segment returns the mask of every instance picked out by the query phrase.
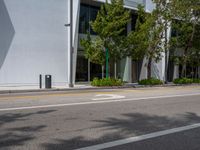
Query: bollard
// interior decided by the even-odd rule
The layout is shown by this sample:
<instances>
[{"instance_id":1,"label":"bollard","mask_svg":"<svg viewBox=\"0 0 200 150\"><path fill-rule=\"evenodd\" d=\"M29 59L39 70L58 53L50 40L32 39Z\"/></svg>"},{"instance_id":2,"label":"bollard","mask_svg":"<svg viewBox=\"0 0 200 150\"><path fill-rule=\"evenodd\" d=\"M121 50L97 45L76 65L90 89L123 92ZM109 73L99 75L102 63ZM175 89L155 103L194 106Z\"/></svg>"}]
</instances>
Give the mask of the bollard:
<instances>
[{"instance_id":1,"label":"bollard","mask_svg":"<svg viewBox=\"0 0 200 150\"><path fill-rule=\"evenodd\" d=\"M42 89L42 75L40 73L39 78L39 88Z\"/></svg>"}]
</instances>

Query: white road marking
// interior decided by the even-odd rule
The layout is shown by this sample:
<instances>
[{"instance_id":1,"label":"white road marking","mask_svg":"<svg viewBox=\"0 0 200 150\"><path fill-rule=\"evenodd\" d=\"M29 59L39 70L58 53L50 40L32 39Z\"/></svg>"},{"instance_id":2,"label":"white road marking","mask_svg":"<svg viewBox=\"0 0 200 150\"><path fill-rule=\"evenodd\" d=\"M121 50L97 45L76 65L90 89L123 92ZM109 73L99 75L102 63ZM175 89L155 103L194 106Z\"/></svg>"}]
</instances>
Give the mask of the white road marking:
<instances>
[{"instance_id":1,"label":"white road marking","mask_svg":"<svg viewBox=\"0 0 200 150\"><path fill-rule=\"evenodd\" d=\"M120 102L135 101L153 99L171 98L176 97L194 96L200 95L200 93L194 93L192 94L187 94L177 95L163 96L147 97L138 98L124 99L110 100L94 101L83 102L73 103L57 104L48 105L34 106L21 107L7 108L1 108L0 111L7 111L22 110L35 109L46 108L59 107L70 106L83 105L96 104L107 103Z\"/></svg>"},{"instance_id":2,"label":"white road marking","mask_svg":"<svg viewBox=\"0 0 200 150\"><path fill-rule=\"evenodd\" d=\"M97 98L91 99L96 101L101 100L105 100L118 99L122 99L126 97L124 96L113 94L100 94L95 96L96 97L100 97L102 98Z\"/></svg>"},{"instance_id":3,"label":"white road marking","mask_svg":"<svg viewBox=\"0 0 200 150\"><path fill-rule=\"evenodd\" d=\"M114 141L101 144L96 145L83 148L77 149L78 150L99 150L107 148L109 148L122 145L126 144L131 143L137 142L149 139L158 137L167 135L181 132L197 128L200 128L200 123L196 124L180 127L166 130L165 130L152 133L139 136L132 137L120 140L118 140Z\"/></svg>"}]
</instances>

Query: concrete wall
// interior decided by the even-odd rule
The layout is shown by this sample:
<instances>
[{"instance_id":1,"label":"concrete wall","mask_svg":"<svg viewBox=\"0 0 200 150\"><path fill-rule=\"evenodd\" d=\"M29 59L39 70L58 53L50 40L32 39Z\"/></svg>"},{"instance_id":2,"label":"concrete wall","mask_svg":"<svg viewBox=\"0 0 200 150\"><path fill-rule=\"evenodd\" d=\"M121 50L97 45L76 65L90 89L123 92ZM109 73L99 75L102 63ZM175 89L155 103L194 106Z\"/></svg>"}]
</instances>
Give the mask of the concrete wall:
<instances>
[{"instance_id":1,"label":"concrete wall","mask_svg":"<svg viewBox=\"0 0 200 150\"><path fill-rule=\"evenodd\" d=\"M145 0L145 6L146 12L150 12L155 8L155 4L153 4L152 0Z\"/></svg>"},{"instance_id":2,"label":"concrete wall","mask_svg":"<svg viewBox=\"0 0 200 150\"><path fill-rule=\"evenodd\" d=\"M78 35L79 35L78 31L79 33L79 24L80 8L80 0L73 0L73 45L74 49L73 56L73 82L75 85L76 71L77 57L77 53L79 42L78 37L79 39Z\"/></svg>"},{"instance_id":3,"label":"concrete wall","mask_svg":"<svg viewBox=\"0 0 200 150\"><path fill-rule=\"evenodd\" d=\"M141 5L145 5L145 1L143 0L124 0L125 7L126 6L136 8L138 8L136 7L140 4Z\"/></svg>"},{"instance_id":4,"label":"concrete wall","mask_svg":"<svg viewBox=\"0 0 200 150\"><path fill-rule=\"evenodd\" d=\"M69 36L70 28L63 25L70 23L69 16L70 18L69 7L70 1L68 0L0 0L0 72L0 86L19 85L38 85L39 81L39 74L43 75L48 74L52 74L53 85L67 85L69 78L69 64L70 60L69 41ZM74 49L73 58L74 58L73 65L73 80L75 80L75 74L77 50L78 38L79 16L80 0L73 0L74 5L73 6L73 45ZM132 9L136 9L136 4L146 4L146 11L151 10L153 7L149 0L126 0L125 2L128 7ZM124 79L130 82L131 80L131 60L125 62ZM141 79L146 77L146 68L145 66L146 62L144 61L140 76ZM106 0L96 0L103 2Z\"/></svg>"},{"instance_id":5,"label":"concrete wall","mask_svg":"<svg viewBox=\"0 0 200 150\"><path fill-rule=\"evenodd\" d=\"M10 18L4 2L1 0L0 1L0 36L1 34L0 39L0 69L1 67L2 66L4 62L10 47L12 41L15 33L15 31Z\"/></svg>"},{"instance_id":6,"label":"concrete wall","mask_svg":"<svg viewBox=\"0 0 200 150\"><path fill-rule=\"evenodd\" d=\"M124 0L125 7L132 9L136 9L138 5L138 4L145 5L146 1L145 3L145 0ZM95 1L102 2L106 2L106 0L93 0ZM110 2L110 0L107 1ZM146 0L148 1L150 0Z\"/></svg>"},{"instance_id":7,"label":"concrete wall","mask_svg":"<svg viewBox=\"0 0 200 150\"><path fill-rule=\"evenodd\" d=\"M68 78L67 72L68 68L68 29L63 25L67 23L68 13L68 0L0 0L0 69L0 86L5 85L37 85L38 83L39 74L45 75L46 74L52 74L53 84L56 85L63 85L67 84Z\"/></svg>"}]
</instances>

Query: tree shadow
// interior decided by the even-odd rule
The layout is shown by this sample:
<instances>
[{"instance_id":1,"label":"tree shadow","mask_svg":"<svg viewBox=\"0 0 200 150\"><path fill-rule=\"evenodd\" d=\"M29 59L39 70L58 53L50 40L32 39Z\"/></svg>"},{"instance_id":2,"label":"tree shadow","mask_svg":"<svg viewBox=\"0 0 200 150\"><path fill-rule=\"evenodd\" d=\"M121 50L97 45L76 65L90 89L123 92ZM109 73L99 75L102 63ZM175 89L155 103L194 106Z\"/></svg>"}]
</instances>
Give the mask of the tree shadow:
<instances>
[{"instance_id":1,"label":"tree shadow","mask_svg":"<svg viewBox=\"0 0 200 150\"><path fill-rule=\"evenodd\" d=\"M39 111L32 113L8 113L1 115L0 116L0 127L7 123L11 123L17 121L24 121L29 119L29 117L34 115L41 114L39 115L44 114L51 113L57 111L55 110L49 110L45 111Z\"/></svg>"},{"instance_id":2,"label":"tree shadow","mask_svg":"<svg viewBox=\"0 0 200 150\"><path fill-rule=\"evenodd\" d=\"M22 146L25 142L35 139L34 133L39 132L44 128L47 126L41 125L40 126L36 126L28 127L27 126L18 128L13 128L6 130L6 133L2 134L0 134L0 148L4 148L5 149L6 147L15 146Z\"/></svg>"},{"instance_id":3,"label":"tree shadow","mask_svg":"<svg viewBox=\"0 0 200 150\"><path fill-rule=\"evenodd\" d=\"M115 118L109 118L105 120L93 120L101 124L98 126L95 127L97 128L105 128L102 130L109 130L116 129L121 132L128 133L132 133L137 135L144 134L151 132L159 131L171 128L174 128L187 125L190 124L199 123L200 121L200 116L199 116L194 113L188 112L184 114L177 115L174 117L169 117L154 115L150 115L137 113L133 113L123 114L123 119Z\"/></svg>"},{"instance_id":4,"label":"tree shadow","mask_svg":"<svg viewBox=\"0 0 200 150\"><path fill-rule=\"evenodd\" d=\"M31 113L9 113L0 115L0 149L5 149L12 146L21 146L25 144L27 142L32 140L36 138L36 133L41 132L44 128L48 127L45 125L38 125L26 126L11 128L7 127L8 124L12 124L16 122L22 121L23 122L30 119L31 117L31 116L44 114L50 113L55 111L57 110L49 110L45 111L39 111Z\"/></svg>"},{"instance_id":5,"label":"tree shadow","mask_svg":"<svg viewBox=\"0 0 200 150\"><path fill-rule=\"evenodd\" d=\"M164 116L152 115L136 113L122 114L121 118L108 118L104 120L92 120L92 121L97 123L100 125L93 127L99 131L106 134L103 134L99 137L95 137L91 139L83 135L78 136L70 139L57 139L53 142L51 143L47 143L42 145L45 149L50 150L63 150L65 149L70 150L89 146L103 143L112 141L126 138L132 136L136 136L150 133L158 131L165 130L173 128L180 127L200 122L200 116L194 113L186 112L188 113L186 113L182 115L177 115L174 117L168 117Z\"/></svg>"}]
</instances>

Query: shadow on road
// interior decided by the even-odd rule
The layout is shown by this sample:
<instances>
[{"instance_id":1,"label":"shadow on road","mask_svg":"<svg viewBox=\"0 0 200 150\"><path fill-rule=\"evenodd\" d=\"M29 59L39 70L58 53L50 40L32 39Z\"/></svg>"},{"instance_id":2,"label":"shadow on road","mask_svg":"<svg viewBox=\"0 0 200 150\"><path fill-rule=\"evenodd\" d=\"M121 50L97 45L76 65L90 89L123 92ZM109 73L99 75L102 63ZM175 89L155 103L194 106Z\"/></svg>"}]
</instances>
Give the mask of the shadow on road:
<instances>
[{"instance_id":1,"label":"shadow on road","mask_svg":"<svg viewBox=\"0 0 200 150\"><path fill-rule=\"evenodd\" d=\"M50 113L55 111L57 110L48 110L46 111L39 111L32 113L9 113L1 115L0 116L0 149L4 149L9 147L12 146L21 146L27 142L36 138L36 134L39 132L41 132L44 128L48 127L45 125L41 125L25 126L13 128L9 128L9 125L16 122L22 122L30 119L30 117L34 115L38 115ZM4 127L2 131L2 129L3 125Z\"/></svg>"},{"instance_id":2,"label":"shadow on road","mask_svg":"<svg viewBox=\"0 0 200 150\"><path fill-rule=\"evenodd\" d=\"M131 136L135 136L149 133L173 128L191 124L198 123L200 122L200 116L194 113L189 112L181 115L176 115L176 116L172 118L168 117L155 115L151 115L136 113L122 114L120 117L124 119L116 118L108 118L105 120L91 120L94 122L99 124L100 125L93 127L96 128L99 132L99 129L102 133L101 137L95 138L95 134L92 139L80 134L80 136L75 137L71 139L66 140L64 139L58 139L51 143L44 144L42 145L44 149L51 150L69 150L84 147L107 142L121 139L126 138Z\"/></svg>"},{"instance_id":3,"label":"shadow on road","mask_svg":"<svg viewBox=\"0 0 200 150\"><path fill-rule=\"evenodd\" d=\"M198 116L194 113L187 112L187 113L182 115L178 115L174 118L165 117L165 116L151 115L136 113L132 114L132 113L127 114L123 114L123 118L125 119L113 118L109 118L105 120L94 120L99 123L101 124L96 128L102 127L106 129L103 130L109 130L116 129L122 133L128 134L130 133L138 135L142 134L146 134L146 133L159 131L182 126L195 123L200 122L200 116Z\"/></svg>"}]
</instances>

